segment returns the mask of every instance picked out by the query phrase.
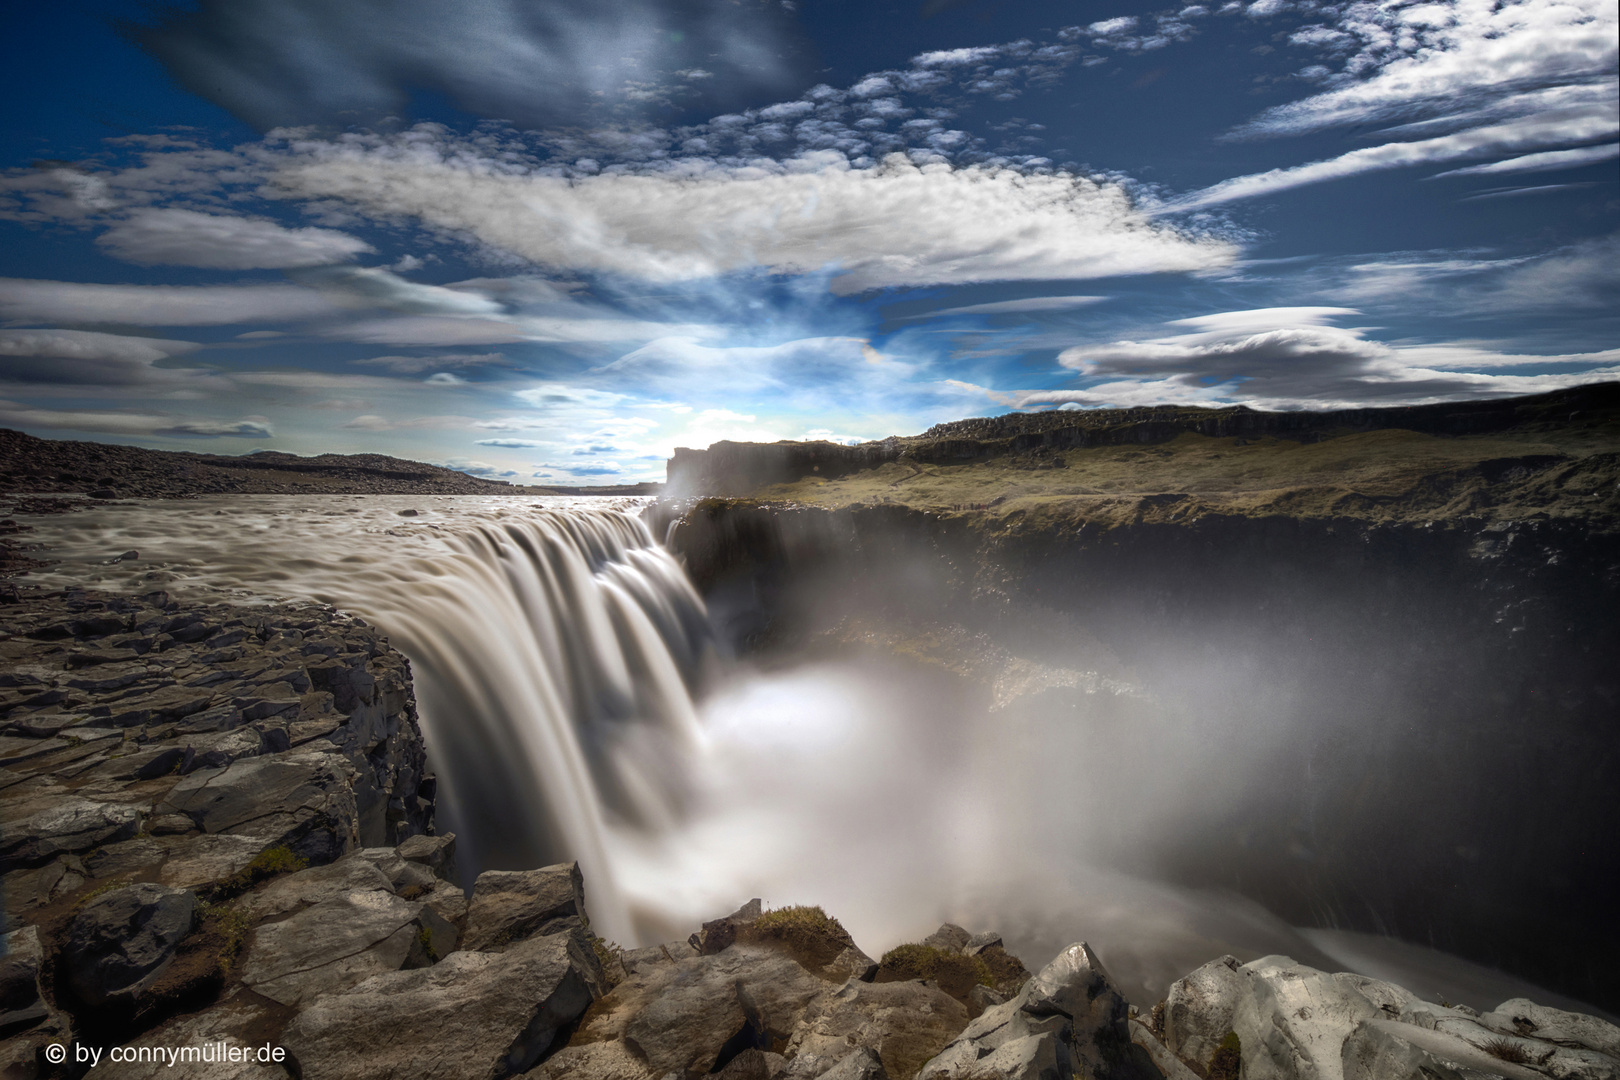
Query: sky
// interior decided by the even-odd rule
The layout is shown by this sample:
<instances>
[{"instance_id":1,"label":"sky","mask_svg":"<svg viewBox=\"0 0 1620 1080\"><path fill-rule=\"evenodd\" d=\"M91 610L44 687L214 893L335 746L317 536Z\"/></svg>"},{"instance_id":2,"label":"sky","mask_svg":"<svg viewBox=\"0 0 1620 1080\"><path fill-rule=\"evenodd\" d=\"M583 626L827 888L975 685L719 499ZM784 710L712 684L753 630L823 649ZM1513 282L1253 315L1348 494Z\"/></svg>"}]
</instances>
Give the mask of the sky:
<instances>
[{"instance_id":1,"label":"sky","mask_svg":"<svg viewBox=\"0 0 1620 1080\"><path fill-rule=\"evenodd\" d=\"M972 415L1167 403L1299 409L1480 399L1620 378L1620 167L1617 163L1617 16L1613 0L1255 0L1163 6L1135 0L615 0L204 0L160 8L144 0L8 6L0 60L0 425L41 436L215 452L388 453L517 483L604 484L661 479L672 448L725 440L877 439Z\"/></svg>"}]
</instances>

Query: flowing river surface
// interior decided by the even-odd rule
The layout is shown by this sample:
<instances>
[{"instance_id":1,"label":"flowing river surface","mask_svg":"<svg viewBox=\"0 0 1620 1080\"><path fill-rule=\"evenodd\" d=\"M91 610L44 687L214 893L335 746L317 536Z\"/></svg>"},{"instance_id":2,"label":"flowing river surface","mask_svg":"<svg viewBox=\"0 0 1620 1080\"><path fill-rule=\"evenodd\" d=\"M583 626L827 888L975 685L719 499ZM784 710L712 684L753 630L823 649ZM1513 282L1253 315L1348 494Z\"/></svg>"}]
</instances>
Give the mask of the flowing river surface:
<instances>
[{"instance_id":1,"label":"flowing river surface","mask_svg":"<svg viewBox=\"0 0 1620 1080\"><path fill-rule=\"evenodd\" d=\"M1130 844L1132 823L1077 811L1088 784L1112 765L1083 722L1009 731L1003 718L964 705L924 669L897 661L810 661L764 671L714 655L703 604L680 565L637 516L650 499L451 496L238 496L99 504L79 513L22 516L55 565L27 582L243 599L310 598L357 613L381 627L411 661L430 765L440 778L440 828L459 832L464 869L522 869L571 858L580 861L596 931L626 946L672 940L747 899L823 905L873 954L930 932L942 919L998 930L1033 969L1071 940L1089 939L1133 999L1150 1006L1174 979L1224 952L1248 959L1276 951L1330 970L1349 969L1486 1009L1511 996L1578 1005L1516 979L1422 947L1341 931L1295 929L1237 894L1174 887L1097 858L1099 832Z\"/></svg>"}]
</instances>

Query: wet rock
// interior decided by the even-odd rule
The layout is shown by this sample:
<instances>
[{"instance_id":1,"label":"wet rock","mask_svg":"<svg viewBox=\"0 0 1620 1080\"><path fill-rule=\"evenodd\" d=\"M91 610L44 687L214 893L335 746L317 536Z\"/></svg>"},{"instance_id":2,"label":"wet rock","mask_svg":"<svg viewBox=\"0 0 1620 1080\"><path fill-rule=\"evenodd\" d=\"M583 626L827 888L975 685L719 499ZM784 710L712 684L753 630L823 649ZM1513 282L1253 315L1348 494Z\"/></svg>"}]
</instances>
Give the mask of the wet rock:
<instances>
[{"instance_id":1,"label":"wet rock","mask_svg":"<svg viewBox=\"0 0 1620 1080\"><path fill-rule=\"evenodd\" d=\"M379 1080L407 1076L423 1080L493 1080L529 1070L552 1045L560 1030L574 1023L604 988L595 982L587 947L574 935L560 934L529 938L500 953L458 951L432 967L378 975L345 992L310 1000L287 1028L282 1041L300 1064L304 1080Z\"/></svg>"},{"instance_id":2,"label":"wet rock","mask_svg":"<svg viewBox=\"0 0 1620 1080\"><path fill-rule=\"evenodd\" d=\"M1219 1043L1232 1028L1232 1015L1244 986L1244 978L1240 973L1241 963L1229 954L1204 965L1172 985L1167 995L1163 1023L1165 1044L1183 1060L1207 1063Z\"/></svg>"},{"instance_id":3,"label":"wet rock","mask_svg":"<svg viewBox=\"0 0 1620 1080\"><path fill-rule=\"evenodd\" d=\"M1529 1037L1567 1047L1585 1048L1620 1060L1620 1028L1599 1018L1539 1005L1526 999L1516 998L1502 1003L1495 1009L1478 1017L1480 1025L1501 1033Z\"/></svg>"},{"instance_id":4,"label":"wet rock","mask_svg":"<svg viewBox=\"0 0 1620 1080\"><path fill-rule=\"evenodd\" d=\"M92 1007L104 1005L117 998L131 998L153 982L173 958L177 945L190 932L197 899L193 893L150 883L139 883L95 897L76 914L63 937L62 952L67 981L78 998Z\"/></svg>"},{"instance_id":5,"label":"wet rock","mask_svg":"<svg viewBox=\"0 0 1620 1080\"><path fill-rule=\"evenodd\" d=\"M463 948L476 951L496 949L531 936L556 933L585 926L585 911L582 876L577 863L566 863L531 871L488 871L477 877L467 912Z\"/></svg>"}]
</instances>

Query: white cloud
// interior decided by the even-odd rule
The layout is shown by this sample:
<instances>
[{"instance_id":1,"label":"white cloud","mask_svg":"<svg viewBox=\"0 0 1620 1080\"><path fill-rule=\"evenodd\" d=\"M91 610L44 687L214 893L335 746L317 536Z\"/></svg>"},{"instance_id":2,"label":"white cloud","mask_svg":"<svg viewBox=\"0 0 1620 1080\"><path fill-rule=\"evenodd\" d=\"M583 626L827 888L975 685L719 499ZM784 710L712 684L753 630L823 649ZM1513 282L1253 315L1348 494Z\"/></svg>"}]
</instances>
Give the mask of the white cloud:
<instances>
[{"instance_id":1,"label":"white cloud","mask_svg":"<svg viewBox=\"0 0 1620 1080\"><path fill-rule=\"evenodd\" d=\"M517 439L485 439L476 441L476 445L506 448L539 448L553 445L552 443L535 440Z\"/></svg>"},{"instance_id":2,"label":"white cloud","mask_svg":"<svg viewBox=\"0 0 1620 1080\"><path fill-rule=\"evenodd\" d=\"M1324 93L1268 110L1239 132L1251 134L1292 134L1334 126L1409 116L1424 109L1446 113L1533 88L1587 83L1610 97L1617 60L1617 12L1611 0L1521 0L1487 4L1476 0L1444 0L1414 5L1351 4L1342 9L1338 29L1361 42L1363 47L1344 61L1337 85Z\"/></svg>"},{"instance_id":3,"label":"white cloud","mask_svg":"<svg viewBox=\"0 0 1620 1080\"><path fill-rule=\"evenodd\" d=\"M992 167L916 166L894 155L877 168L855 169L839 154L814 155L777 165L733 169L699 161L665 174L565 177L511 171L463 154L447 160L440 148L302 143L275 174L273 184L285 197L344 200L381 216L413 215L431 227L465 235L546 266L664 281L692 280L758 267L791 275L841 267L833 289L847 293L875 287L1037 279L1078 279L1123 274L1201 270L1226 264L1236 255L1232 243L1151 223L1121 186L1063 174L1033 175Z\"/></svg>"},{"instance_id":4,"label":"white cloud","mask_svg":"<svg viewBox=\"0 0 1620 1080\"><path fill-rule=\"evenodd\" d=\"M15 323L119 324L133 326L194 326L257 322L301 321L333 314L337 310L321 293L291 285L206 286L111 285L0 278L0 318Z\"/></svg>"},{"instance_id":5,"label":"white cloud","mask_svg":"<svg viewBox=\"0 0 1620 1080\"><path fill-rule=\"evenodd\" d=\"M1551 171L1594 164L1620 156L1620 142L1603 145L1566 150L1534 153L1492 163L1461 168L1437 174L1435 178L1474 175L1490 175L1528 172Z\"/></svg>"},{"instance_id":6,"label":"white cloud","mask_svg":"<svg viewBox=\"0 0 1620 1080\"><path fill-rule=\"evenodd\" d=\"M1538 116L1421 140L1388 143L1354 150L1328 160L1233 178L1166 203L1165 211L1180 212L1270 194L1307 185L1386 169L1506 153L1550 143L1584 141L1613 135L1620 120L1614 102L1566 111L1563 116Z\"/></svg>"},{"instance_id":7,"label":"white cloud","mask_svg":"<svg viewBox=\"0 0 1620 1080\"><path fill-rule=\"evenodd\" d=\"M1011 403L1018 407L1056 404L1241 403L1268 409L1326 408L1376 404L1417 403L1481 396L1534 393L1620 375L1620 349L1584 354L1538 355L1506 353L1476 345L1388 343L1367 338L1367 331L1328 325L1328 319L1357 314L1352 309L1281 308L1221 313L1171 322L1169 326L1193 328L1193 333L1072 347L1059 354L1060 364L1091 380L1110 380L1074 390L1032 391L1014 394ZM1556 374L1496 374L1488 369L1562 367Z\"/></svg>"},{"instance_id":8,"label":"white cloud","mask_svg":"<svg viewBox=\"0 0 1620 1080\"><path fill-rule=\"evenodd\" d=\"M143 265L175 265L231 270L292 268L346 262L359 255L375 251L369 244L345 233L323 228L287 228L266 219L204 213L178 208L147 208L138 210L100 236L95 242L117 258Z\"/></svg>"}]
</instances>

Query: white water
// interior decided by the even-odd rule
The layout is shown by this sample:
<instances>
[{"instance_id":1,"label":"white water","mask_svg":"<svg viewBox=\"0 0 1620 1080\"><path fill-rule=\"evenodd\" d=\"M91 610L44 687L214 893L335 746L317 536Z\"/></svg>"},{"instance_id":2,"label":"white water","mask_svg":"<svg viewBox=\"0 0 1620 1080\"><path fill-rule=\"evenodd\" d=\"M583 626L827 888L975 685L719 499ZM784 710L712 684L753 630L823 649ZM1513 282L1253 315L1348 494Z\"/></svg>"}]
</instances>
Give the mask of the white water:
<instances>
[{"instance_id":1,"label":"white water","mask_svg":"<svg viewBox=\"0 0 1620 1080\"><path fill-rule=\"evenodd\" d=\"M771 904L818 903L840 918L869 953L924 935L944 918L1001 932L1032 967L1071 940L1090 939L1134 998L1151 1004L1175 977L1226 951L1247 958L1277 951L1335 969L1365 966L1366 948L1347 938L1297 932L1252 902L1230 894L1182 889L1105 868L1100 849L1142 843L1219 791L1176 791L1163 740L1111 734L1074 716L1016 724L965 705L915 666L819 662L766 673L721 665L701 703L689 694L704 665L706 624L701 602L678 564L634 515L646 500L374 496L229 496L178 502L117 503L69 515L25 518L61 565L34 580L108 588L316 599L357 612L380 626L411 660L431 765L440 777L441 825L461 834L464 863L473 868L524 868L568 858L582 863L594 927L623 945L670 940L756 894ZM1489 1007L1510 996L1560 999L1489 970L1384 942L1379 962L1403 969L1413 990ZM1271 731L1219 732L1243 759L1239 738L1264 741ZM1153 763L1129 758L1135 743L1153 744ZM1132 784L1154 789L1154 799L1123 800ZM132 548L138 560L110 562Z\"/></svg>"}]
</instances>

